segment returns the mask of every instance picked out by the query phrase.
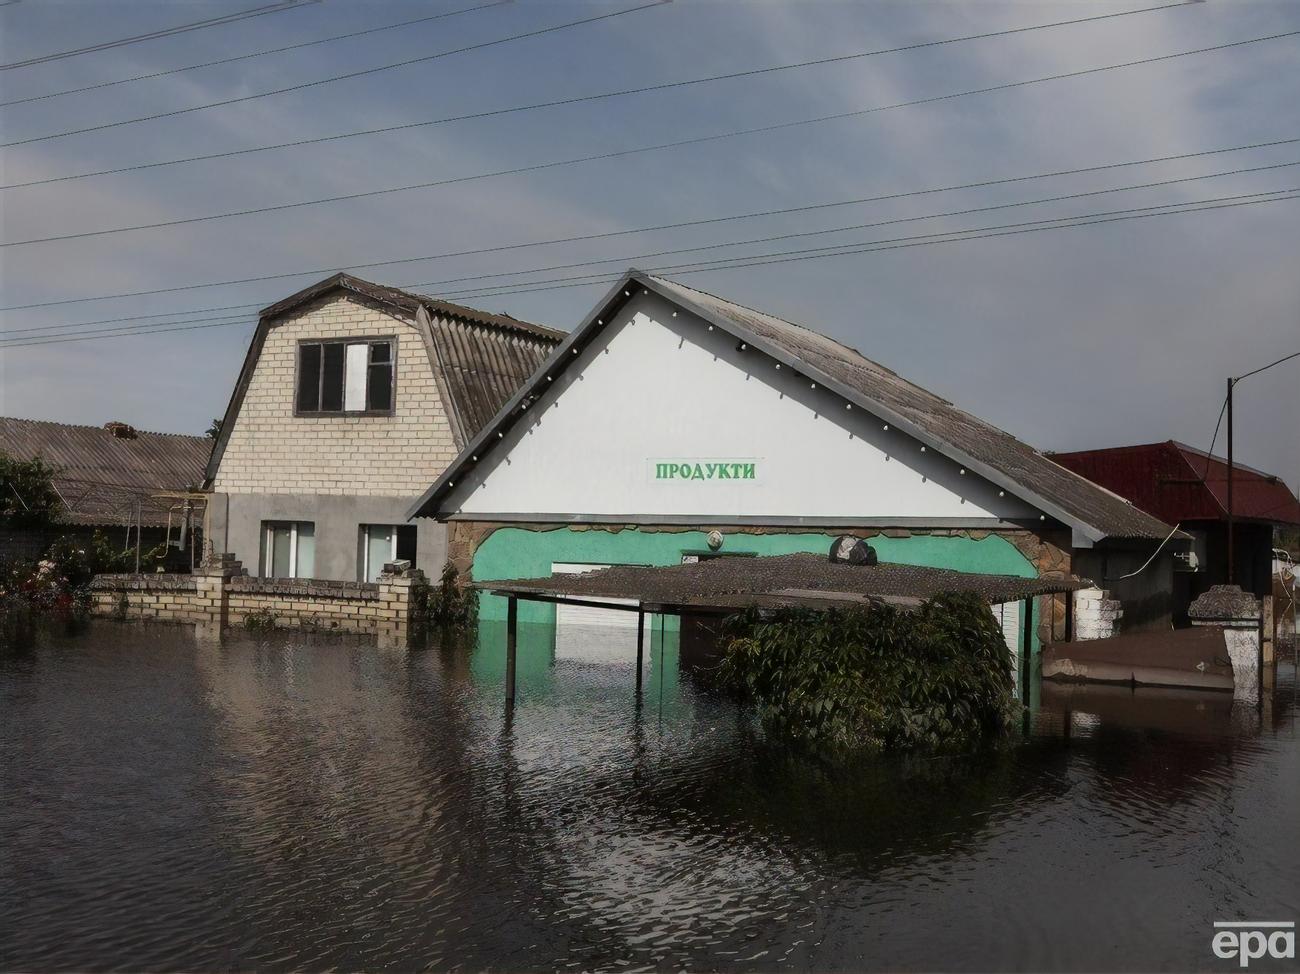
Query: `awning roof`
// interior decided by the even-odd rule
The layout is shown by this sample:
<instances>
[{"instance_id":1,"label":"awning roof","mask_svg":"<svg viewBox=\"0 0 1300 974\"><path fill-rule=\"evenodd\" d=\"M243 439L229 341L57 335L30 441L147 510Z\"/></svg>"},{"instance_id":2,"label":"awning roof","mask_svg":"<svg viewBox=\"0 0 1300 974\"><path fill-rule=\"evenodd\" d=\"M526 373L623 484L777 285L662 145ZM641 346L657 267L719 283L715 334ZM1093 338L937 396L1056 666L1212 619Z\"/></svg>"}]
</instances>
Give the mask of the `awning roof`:
<instances>
[{"instance_id":1,"label":"awning roof","mask_svg":"<svg viewBox=\"0 0 1300 974\"><path fill-rule=\"evenodd\" d=\"M660 567L617 566L578 574L556 574L549 577L476 582L473 587L500 595L536 600L580 603L604 599L629 599L638 602L643 610L675 613L720 612L750 607L767 608L797 607L822 608L880 602L906 607L943 593L970 592L994 604L1089 587L1091 582L1064 576L1034 578L968 573L947 569L898 564L859 566L829 561L825 555L802 553L763 557L722 557L689 564Z\"/></svg>"}]
</instances>

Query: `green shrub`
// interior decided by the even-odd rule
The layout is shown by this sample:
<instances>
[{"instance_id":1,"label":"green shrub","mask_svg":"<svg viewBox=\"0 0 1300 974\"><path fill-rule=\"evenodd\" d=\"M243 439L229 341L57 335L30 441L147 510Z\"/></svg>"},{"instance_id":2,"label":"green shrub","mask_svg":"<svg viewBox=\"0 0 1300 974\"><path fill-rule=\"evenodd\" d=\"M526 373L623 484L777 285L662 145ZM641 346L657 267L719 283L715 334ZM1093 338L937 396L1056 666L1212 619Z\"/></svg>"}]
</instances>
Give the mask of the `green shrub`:
<instances>
[{"instance_id":1,"label":"green shrub","mask_svg":"<svg viewBox=\"0 0 1300 974\"><path fill-rule=\"evenodd\" d=\"M987 604L973 595L941 595L908 612L887 606L845 611L783 610L763 617L753 611L731 618L724 630L720 676L752 701L766 729L822 750L847 751L923 747L958 750L1005 731L1020 711L1013 696L1012 657Z\"/></svg>"},{"instance_id":2,"label":"green shrub","mask_svg":"<svg viewBox=\"0 0 1300 974\"><path fill-rule=\"evenodd\" d=\"M478 603L477 592L462 585L458 570L448 561L442 570L438 584L433 586L425 586L411 594L416 603L415 614L417 624L427 629L462 629L471 627L477 620Z\"/></svg>"},{"instance_id":3,"label":"green shrub","mask_svg":"<svg viewBox=\"0 0 1300 974\"><path fill-rule=\"evenodd\" d=\"M0 523L22 527L47 527L55 521L62 507L61 501L52 481L55 470L40 459L19 460L0 450Z\"/></svg>"},{"instance_id":4,"label":"green shrub","mask_svg":"<svg viewBox=\"0 0 1300 974\"><path fill-rule=\"evenodd\" d=\"M268 608L251 611L244 617L244 625L247 630L255 632L266 632L276 629L277 616Z\"/></svg>"}]
</instances>

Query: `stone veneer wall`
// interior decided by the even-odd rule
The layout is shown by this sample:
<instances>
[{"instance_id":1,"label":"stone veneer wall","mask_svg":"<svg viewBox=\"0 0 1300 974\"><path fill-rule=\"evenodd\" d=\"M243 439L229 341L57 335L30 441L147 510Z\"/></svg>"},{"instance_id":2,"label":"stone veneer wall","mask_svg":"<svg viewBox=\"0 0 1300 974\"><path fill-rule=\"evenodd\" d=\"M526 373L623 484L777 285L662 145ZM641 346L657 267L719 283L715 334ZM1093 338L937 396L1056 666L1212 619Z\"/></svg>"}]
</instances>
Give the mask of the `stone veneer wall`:
<instances>
[{"instance_id":1,"label":"stone veneer wall","mask_svg":"<svg viewBox=\"0 0 1300 974\"><path fill-rule=\"evenodd\" d=\"M383 643L403 644L410 632L418 588L425 584L424 575L406 562L387 564L377 583L252 578L244 574L241 564L229 556L216 556L192 575L97 575L92 581L92 614L122 618L191 623L221 628L246 625L251 618L275 628L295 628L376 634Z\"/></svg>"}]
</instances>

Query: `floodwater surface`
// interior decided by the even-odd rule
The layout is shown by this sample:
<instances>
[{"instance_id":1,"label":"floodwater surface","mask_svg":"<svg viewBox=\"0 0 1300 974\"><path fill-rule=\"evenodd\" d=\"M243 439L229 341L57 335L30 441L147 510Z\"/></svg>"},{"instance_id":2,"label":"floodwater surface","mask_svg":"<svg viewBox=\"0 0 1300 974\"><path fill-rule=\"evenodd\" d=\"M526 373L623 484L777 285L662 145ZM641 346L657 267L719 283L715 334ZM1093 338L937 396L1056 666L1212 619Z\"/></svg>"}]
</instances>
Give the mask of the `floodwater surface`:
<instances>
[{"instance_id":1,"label":"floodwater surface","mask_svg":"<svg viewBox=\"0 0 1300 974\"><path fill-rule=\"evenodd\" d=\"M1215 920L1300 920L1300 765L1294 656L1282 663L1261 712L1219 695L1103 688L1040 690L1028 740L995 755L879 759L834 769L764 741L745 712L655 645L638 705L632 666L552 658L545 636L523 641L518 704L509 720L503 711L500 633L484 630L480 648L448 646L398 652L327 637L228 635L219 643L181 628L103 623L0 650L0 966L7 970L166 969L675 969L1240 970L1210 951ZM1295 969L1295 962L1259 961L1250 970Z\"/></svg>"}]
</instances>

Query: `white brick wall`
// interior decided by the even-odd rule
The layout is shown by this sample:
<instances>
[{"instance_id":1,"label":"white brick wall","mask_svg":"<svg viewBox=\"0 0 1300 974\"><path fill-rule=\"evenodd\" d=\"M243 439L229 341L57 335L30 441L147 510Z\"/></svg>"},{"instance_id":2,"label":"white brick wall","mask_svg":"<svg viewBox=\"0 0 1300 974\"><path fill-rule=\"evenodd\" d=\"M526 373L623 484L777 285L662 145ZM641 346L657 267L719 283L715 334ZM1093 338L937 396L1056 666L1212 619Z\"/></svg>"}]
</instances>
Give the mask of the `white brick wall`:
<instances>
[{"instance_id":1,"label":"white brick wall","mask_svg":"<svg viewBox=\"0 0 1300 974\"><path fill-rule=\"evenodd\" d=\"M1120 601L1109 598L1109 593L1094 587L1074 592L1073 639L1084 640L1108 638L1117 634L1123 612Z\"/></svg>"},{"instance_id":2,"label":"white brick wall","mask_svg":"<svg viewBox=\"0 0 1300 974\"><path fill-rule=\"evenodd\" d=\"M214 484L216 492L398 496L417 496L436 479L458 453L423 342L412 321L400 319L351 295L341 294L312 303L270 329L229 438ZM297 345L300 340L392 335L397 339L394 416L294 417L294 398Z\"/></svg>"}]
</instances>

